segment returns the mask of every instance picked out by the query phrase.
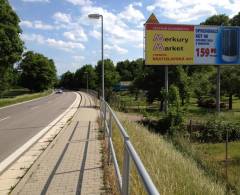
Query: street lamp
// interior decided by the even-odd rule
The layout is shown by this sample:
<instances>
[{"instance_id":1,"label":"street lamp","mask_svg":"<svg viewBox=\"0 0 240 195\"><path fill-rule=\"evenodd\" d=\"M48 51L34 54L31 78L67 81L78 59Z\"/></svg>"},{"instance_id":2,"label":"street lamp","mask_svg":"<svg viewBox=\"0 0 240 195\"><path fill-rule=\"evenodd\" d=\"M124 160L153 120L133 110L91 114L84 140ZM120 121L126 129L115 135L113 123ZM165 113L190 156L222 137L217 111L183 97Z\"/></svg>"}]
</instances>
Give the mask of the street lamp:
<instances>
[{"instance_id":1,"label":"street lamp","mask_svg":"<svg viewBox=\"0 0 240 195\"><path fill-rule=\"evenodd\" d=\"M104 48L103 39L103 15L97 14L90 14L87 16L91 19L97 19L101 18L101 33L102 35L101 44L102 60L102 97L103 101L105 100L104 87L104 50L103 46Z\"/></svg>"}]
</instances>

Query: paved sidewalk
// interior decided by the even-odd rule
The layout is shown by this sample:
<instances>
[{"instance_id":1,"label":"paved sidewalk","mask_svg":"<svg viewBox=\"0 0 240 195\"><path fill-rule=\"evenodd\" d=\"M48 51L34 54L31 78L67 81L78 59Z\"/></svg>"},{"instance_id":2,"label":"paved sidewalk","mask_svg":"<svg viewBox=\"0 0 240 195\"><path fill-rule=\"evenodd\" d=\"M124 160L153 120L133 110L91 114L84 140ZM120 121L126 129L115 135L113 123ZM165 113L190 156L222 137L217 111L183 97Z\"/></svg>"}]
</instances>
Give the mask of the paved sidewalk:
<instances>
[{"instance_id":1,"label":"paved sidewalk","mask_svg":"<svg viewBox=\"0 0 240 195\"><path fill-rule=\"evenodd\" d=\"M98 137L98 127L97 120L99 112L100 111L87 105L87 101L90 101L86 94L82 94L85 99L84 104L80 107L69 126L64 129L60 133L47 149L34 164L28 172L12 192L11 194L32 195L45 194L54 195L89 194L104 194L103 173L101 159L101 143Z\"/></svg>"}]
</instances>

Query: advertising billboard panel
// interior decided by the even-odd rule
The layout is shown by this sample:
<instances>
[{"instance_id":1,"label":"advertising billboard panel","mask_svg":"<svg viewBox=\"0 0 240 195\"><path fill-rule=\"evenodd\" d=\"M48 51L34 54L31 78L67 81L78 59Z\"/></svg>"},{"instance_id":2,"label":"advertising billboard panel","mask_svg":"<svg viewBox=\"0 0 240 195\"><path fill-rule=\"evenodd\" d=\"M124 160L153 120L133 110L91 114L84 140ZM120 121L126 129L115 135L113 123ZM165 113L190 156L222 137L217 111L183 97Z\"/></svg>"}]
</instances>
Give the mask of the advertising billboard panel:
<instances>
[{"instance_id":1,"label":"advertising billboard panel","mask_svg":"<svg viewBox=\"0 0 240 195\"><path fill-rule=\"evenodd\" d=\"M202 65L207 64L211 65L232 64L240 64L240 27L209 26L189 25L157 24L159 23L145 23L145 65Z\"/></svg>"}]
</instances>

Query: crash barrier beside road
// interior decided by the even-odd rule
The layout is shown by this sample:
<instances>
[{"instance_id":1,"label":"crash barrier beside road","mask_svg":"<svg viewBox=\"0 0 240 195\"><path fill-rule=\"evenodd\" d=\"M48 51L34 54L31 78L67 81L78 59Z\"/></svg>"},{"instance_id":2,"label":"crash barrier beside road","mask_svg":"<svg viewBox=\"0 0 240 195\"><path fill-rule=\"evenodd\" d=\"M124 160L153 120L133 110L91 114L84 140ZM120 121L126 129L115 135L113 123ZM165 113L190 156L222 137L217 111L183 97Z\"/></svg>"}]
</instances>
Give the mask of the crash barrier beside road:
<instances>
[{"instance_id":1,"label":"crash barrier beside road","mask_svg":"<svg viewBox=\"0 0 240 195\"><path fill-rule=\"evenodd\" d=\"M130 161L134 161L133 162L136 167L137 173L140 177L143 184L147 193L153 195L158 195L160 194L157 189L145 168L139 156L133 146L126 131L115 114L114 112L108 104L107 102L101 99L100 104L101 127L105 128L104 129L105 134L108 138L108 159L110 160L111 159L114 165L115 172L117 179L119 189L121 194L124 195L129 195L130 177L129 179L130 171ZM112 124L114 121L117 127L117 128L120 132L124 142L124 151L122 175L120 172L119 165L116 156L115 150L113 145L112 136Z\"/></svg>"},{"instance_id":2,"label":"crash barrier beside road","mask_svg":"<svg viewBox=\"0 0 240 195\"><path fill-rule=\"evenodd\" d=\"M80 91L82 91L91 95L92 96L96 107L98 107L99 103L98 105L99 95L99 93L97 91L89 89L80 89Z\"/></svg>"}]
</instances>

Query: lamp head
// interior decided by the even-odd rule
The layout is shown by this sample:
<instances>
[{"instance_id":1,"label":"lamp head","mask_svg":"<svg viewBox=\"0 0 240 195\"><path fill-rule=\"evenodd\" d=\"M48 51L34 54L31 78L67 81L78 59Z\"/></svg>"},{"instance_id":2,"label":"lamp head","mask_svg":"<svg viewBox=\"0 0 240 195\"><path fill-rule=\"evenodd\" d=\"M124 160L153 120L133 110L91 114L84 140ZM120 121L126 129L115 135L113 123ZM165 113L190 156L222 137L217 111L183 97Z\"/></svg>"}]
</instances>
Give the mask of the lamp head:
<instances>
[{"instance_id":1,"label":"lamp head","mask_svg":"<svg viewBox=\"0 0 240 195\"><path fill-rule=\"evenodd\" d=\"M99 14L90 14L87 16L91 19L98 19L102 16Z\"/></svg>"}]
</instances>

